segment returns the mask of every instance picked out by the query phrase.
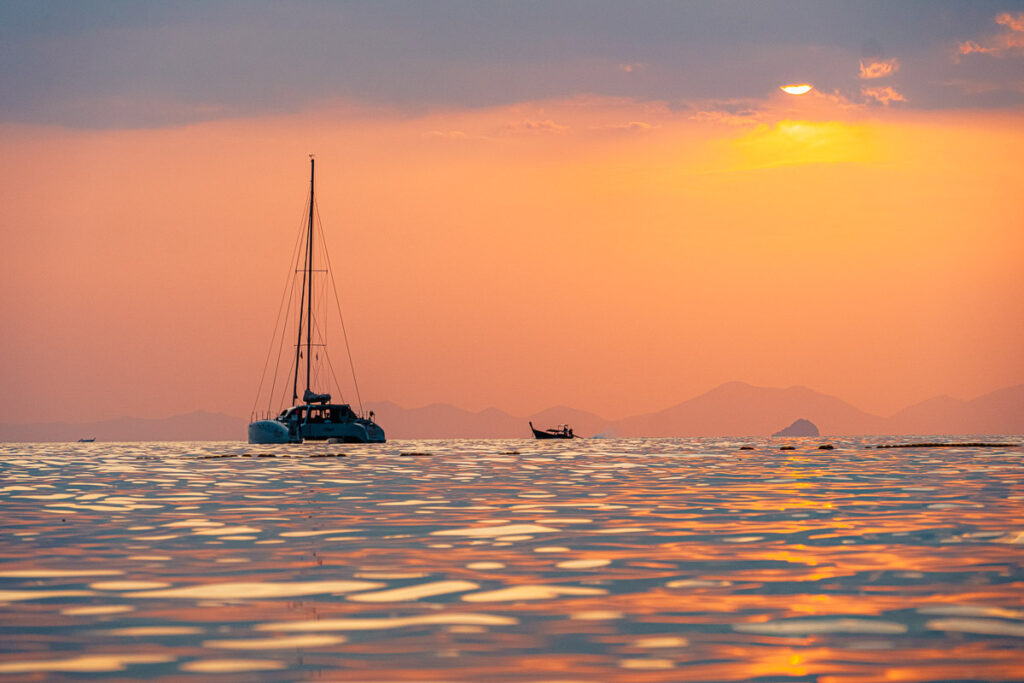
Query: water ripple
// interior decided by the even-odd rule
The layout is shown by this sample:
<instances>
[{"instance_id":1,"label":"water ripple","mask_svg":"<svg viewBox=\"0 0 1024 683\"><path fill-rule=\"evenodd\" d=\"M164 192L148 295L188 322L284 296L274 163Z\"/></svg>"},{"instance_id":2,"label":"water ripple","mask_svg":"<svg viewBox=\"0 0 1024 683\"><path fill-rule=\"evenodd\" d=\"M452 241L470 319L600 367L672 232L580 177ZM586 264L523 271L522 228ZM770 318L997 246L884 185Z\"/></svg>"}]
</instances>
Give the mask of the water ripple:
<instances>
[{"instance_id":1,"label":"water ripple","mask_svg":"<svg viewBox=\"0 0 1024 683\"><path fill-rule=\"evenodd\" d=\"M0 680L92 678L116 672L120 680L332 680L539 683L543 681L733 681L1024 680L1023 454L1020 448L874 449L880 438L831 439L834 450L818 450L820 439L604 439L560 443L472 440L402 442L374 445L251 446L242 444L0 444L0 636Z\"/></svg>"}]
</instances>

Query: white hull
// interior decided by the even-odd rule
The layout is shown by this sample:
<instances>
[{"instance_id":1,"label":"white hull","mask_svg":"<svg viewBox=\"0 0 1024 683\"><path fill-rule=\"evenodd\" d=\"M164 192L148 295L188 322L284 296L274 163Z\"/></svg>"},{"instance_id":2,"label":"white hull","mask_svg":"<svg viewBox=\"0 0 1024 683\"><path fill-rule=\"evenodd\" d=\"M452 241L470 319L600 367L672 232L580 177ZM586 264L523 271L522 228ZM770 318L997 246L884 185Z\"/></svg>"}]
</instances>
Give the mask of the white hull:
<instances>
[{"instance_id":1,"label":"white hull","mask_svg":"<svg viewBox=\"0 0 1024 683\"><path fill-rule=\"evenodd\" d=\"M295 443L299 441L293 438L288 430L287 426L275 420L260 420L250 424L248 428L248 442L251 444L280 444Z\"/></svg>"}]
</instances>

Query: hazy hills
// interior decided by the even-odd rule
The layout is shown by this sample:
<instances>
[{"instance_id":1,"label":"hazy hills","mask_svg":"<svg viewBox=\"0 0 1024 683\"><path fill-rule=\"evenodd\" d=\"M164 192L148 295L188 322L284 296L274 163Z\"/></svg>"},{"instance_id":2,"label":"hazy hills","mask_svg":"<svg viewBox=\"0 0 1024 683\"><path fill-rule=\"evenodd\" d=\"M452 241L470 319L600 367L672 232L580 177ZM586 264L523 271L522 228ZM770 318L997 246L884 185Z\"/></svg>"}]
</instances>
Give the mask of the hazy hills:
<instances>
[{"instance_id":1,"label":"hazy hills","mask_svg":"<svg viewBox=\"0 0 1024 683\"><path fill-rule=\"evenodd\" d=\"M438 433L453 437L466 436L516 437L529 435L526 421L531 420L539 427L569 422L578 434L627 437L708 436L768 436L801 417L810 420L826 435L893 434L1024 434L1024 384L999 390L969 401L938 397L913 405L889 417L881 417L864 412L837 398L803 387L778 388L758 387L740 382L729 382L698 396L660 411L611 421L594 414L565 407L552 408L531 416L515 417L496 409L475 413L439 404L409 411L386 402L373 406L392 438L429 438ZM434 417L442 415L445 421L432 424Z\"/></svg>"},{"instance_id":2,"label":"hazy hills","mask_svg":"<svg viewBox=\"0 0 1024 683\"><path fill-rule=\"evenodd\" d=\"M757 387L740 382L730 382L694 398L658 412L628 418L614 423L613 430L618 434L633 436L676 436L769 435L802 417L817 425L823 434L865 434L892 433L883 428L883 420L859 410L839 399L803 387L777 388Z\"/></svg>"},{"instance_id":3,"label":"hazy hills","mask_svg":"<svg viewBox=\"0 0 1024 683\"><path fill-rule=\"evenodd\" d=\"M223 414L199 411L160 419L149 419L126 417L98 422L84 423L71 423L61 422L20 424L0 424L0 441L75 441L81 438L94 438L98 441L191 441L246 440L247 420Z\"/></svg>"},{"instance_id":4,"label":"hazy hills","mask_svg":"<svg viewBox=\"0 0 1024 683\"><path fill-rule=\"evenodd\" d=\"M474 412L441 403L408 410L390 402L369 403L391 439L422 438L528 438L530 419L538 428L569 422L580 435L630 436L767 436L800 418L811 420L824 435L889 434L1024 434L1024 384L1001 389L971 400L936 397L908 407L887 418L866 413L837 398L803 387L778 388L758 387L740 382L730 382L683 402L660 411L613 420L560 405L523 418L495 408ZM163 419L124 418L83 424L60 423L0 424L0 441L73 441L83 437L94 437L99 441L222 440L245 440L247 419L199 411Z\"/></svg>"}]
</instances>

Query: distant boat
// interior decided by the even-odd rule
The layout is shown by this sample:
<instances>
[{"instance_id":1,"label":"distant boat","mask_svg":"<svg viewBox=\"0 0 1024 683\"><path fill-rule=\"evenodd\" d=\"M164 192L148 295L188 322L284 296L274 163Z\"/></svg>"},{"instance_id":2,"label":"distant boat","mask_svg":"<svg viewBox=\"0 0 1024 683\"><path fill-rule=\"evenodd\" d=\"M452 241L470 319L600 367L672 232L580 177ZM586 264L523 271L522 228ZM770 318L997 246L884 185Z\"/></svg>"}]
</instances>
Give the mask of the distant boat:
<instances>
[{"instance_id":1,"label":"distant boat","mask_svg":"<svg viewBox=\"0 0 1024 683\"><path fill-rule=\"evenodd\" d=\"M538 439L566 439L579 438L574 435L572 428L565 424L559 425L557 427L544 430L540 430L536 429L530 420L529 424L535 438Z\"/></svg>"},{"instance_id":2,"label":"distant boat","mask_svg":"<svg viewBox=\"0 0 1024 683\"><path fill-rule=\"evenodd\" d=\"M311 168L308 223L304 228L305 238L301 246L304 262L301 270L295 269L295 285L301 271L301 285L298 307L298 335L295 350L291 406L284 409L275 418L254 420L248 427L249 444L262 444L300 443L307 440L353 443L385 443L385 432L375 423L373 410L364 416L345 403L332 403L332 394L313 391L311 387L314 377L329 377L334 375L334 368L327 353L325 327L326 321L317 319L317 311L326 311L326 301L314 303L313 274L324 272L330 274L330 259L325 250L323 262L314 267L315 160L311 157ZM305 388L300 399L299 389L300 368L305 365ZM284 334L282 330L278 359L284 344ZM271 391L271 397L277 385L275 368L275 381ZM353 382L358 396L358 385L355 381L353 368ZM314 355L319 367L313 367ZM334 283L332 274L328 282Z\"/></svg>"},{"instance_id":3,"label":"distant boat","mask_svg":"<svg viewBox=\"0 0 1024 683\"><path fill-rule=\"evenodd\" d=\"M76 442L83 443L90 443L95 442L95 437L90 437L92 438L79 438Z\"/></svg>"}]
</instances>

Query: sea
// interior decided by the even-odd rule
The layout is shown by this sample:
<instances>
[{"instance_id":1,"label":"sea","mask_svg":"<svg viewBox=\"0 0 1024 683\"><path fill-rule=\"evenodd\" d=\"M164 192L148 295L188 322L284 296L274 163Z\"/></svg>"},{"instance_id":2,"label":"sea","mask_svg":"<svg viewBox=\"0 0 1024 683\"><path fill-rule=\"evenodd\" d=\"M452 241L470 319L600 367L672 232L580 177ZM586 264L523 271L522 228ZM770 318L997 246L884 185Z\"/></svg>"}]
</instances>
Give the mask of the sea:
<instances>
[{"instance_id":1,"label":"sea","mask_svg":"<svg viewBox=\"0 0 1024 683\"><path fill-rule=\"evenodd\" d=\"M884 681L1024 681L1024 453L1021 436L932 437L757 439L430 440L364 445L255 446L232 442L0 444L0 681L300 681L560 683L702 681L857 683ZM1003 442L1000 446L877 448L916 442Z\"/></svg>"}]
</instances>

